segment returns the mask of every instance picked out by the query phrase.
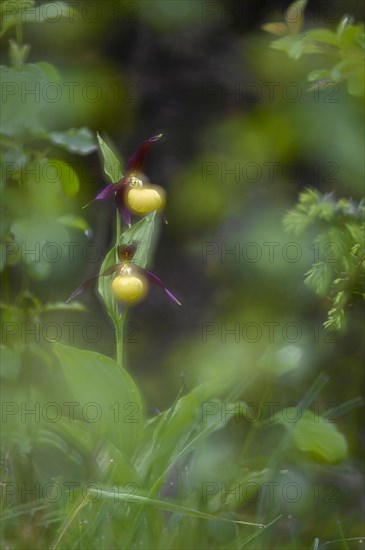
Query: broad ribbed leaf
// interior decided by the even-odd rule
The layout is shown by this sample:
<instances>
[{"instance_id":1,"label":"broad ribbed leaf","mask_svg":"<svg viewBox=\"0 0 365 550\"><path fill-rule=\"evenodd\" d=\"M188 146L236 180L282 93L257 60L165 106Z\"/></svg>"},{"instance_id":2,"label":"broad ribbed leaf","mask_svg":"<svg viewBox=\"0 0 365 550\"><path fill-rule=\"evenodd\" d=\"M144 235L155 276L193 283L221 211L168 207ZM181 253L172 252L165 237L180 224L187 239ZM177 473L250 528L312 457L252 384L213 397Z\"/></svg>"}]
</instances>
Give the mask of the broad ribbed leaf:
<instances>
[{"instance_id":1,"label":"broad ribbed leaf","mask_svg":"<svg viewBox=\"0 0 365 550\"><path fill-rule=\"evenodd\" d=\"M143 432L143 413L141 397L134 382L127 372L112 359L97 353L85 351L55 343L54 350L74 399L74 403L78 404L75 409L76 413L81 414L84 421L94 423L99 437L109 441L126 456L132 456Z\"/></svg>"}]
</instances>

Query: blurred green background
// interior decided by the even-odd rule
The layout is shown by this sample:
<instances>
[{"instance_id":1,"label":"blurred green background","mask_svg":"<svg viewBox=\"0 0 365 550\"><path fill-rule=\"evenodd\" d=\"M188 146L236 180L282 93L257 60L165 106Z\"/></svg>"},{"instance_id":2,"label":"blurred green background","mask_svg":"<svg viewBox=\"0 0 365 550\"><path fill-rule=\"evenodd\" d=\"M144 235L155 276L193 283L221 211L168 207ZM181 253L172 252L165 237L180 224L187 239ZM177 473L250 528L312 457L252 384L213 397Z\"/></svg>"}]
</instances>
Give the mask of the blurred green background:
<instances>
[{"instance_id":1,"label":"blurred green background","mask_svg":"<svg viewBox=\"0 0 365 550\"><path fill-rule=\"evenodd\" d=\"M182 301L181 309L166 301L159 288L153 288L146 300L129 311L125 335L125 366L140 388L150 416L170 406L181 387L188 390L222 372L234 376L262 369L266 374L243 396L246 401L261 402L264 386L270 386L271 353L280 354L280 362L298 365L273 383L267 397L283 406L300 400L320 372L330 377L317 402L320 412L360 395L363 383L362 354L363 318L360 305L355 304L349 312L346 330L329 336L323 328L329 301L317 298L302 280L314 261L328 252L314 247L315 230L294 238L283 230L282 218L296 204L299 193L308 187L361 201L363 193L363 108L361 100L348 94L345 85L315 93L308 91L307 73L326 64L326 59L308 56L296 61L269 47L272 37L260 29L261 24L279 18L288 2L149 0L74 2L80 15L77 19L24 25L24 42L31 45L28 63L43 61L56 65L59 96L44 95L36 105L26 104L30 119L37 109L42 125L49 131L63 131L86 126L115 142L122 159L127 160L141 141L161 132L164 138L149 151L144 170L151 181L167 189L166 225L162 219L152 269ZM97 151L81 157L47 144L51 159L70 163L80 183L78 196L48 196L37 184L24 203L15 189L5 202L6 216L20 219L10 229L20 240L34 242L41 233L53 242L75 242L74 259L62 244L62 258L56 262L43 261L25 276L19 262L8 268L4 294L10 302L29 284L41 302L62 302L81 282L97 273L106 251L112 246L114 235L114 202L98 203L81 212L82 208L106 183ZM361 525L355 513L361 498L361 415L358 407L336 421L349 442L349 459L335 467L303 466L310 469L309 478L334 481L341 486L341 503L321 511L326 516L343 513L350 533ZM87 310L44 313L40 324L55 323L62 327L60 342L114 357L115 345L112 325L94 288L81 299ZM360 1L308 1L307 25L334 27L343 14L350 13L362 21L364 11ZM55 218L70 213L84 216L90 230L65 229L54 223ZM305 536L312 535L319 520L313 511L300 528ZM233 426L231 440L235 445L246 434L242 426ZM88 242L94 246L95 258L85 258ZM71 340L66 326L76 322L75 338ZM2 64L8 64L7 47L2 48ZM92 325L85 337L84 328L93 323L98 327L94 338ZM48 345L42 333L39 349Z\"/></svg>"},{"instance_id":2,"label":"blurred green background","mask_svg":"<svg viewBox=\"0 0 365 550\"><path fill-rule=\"evenodd\" d=\"M312 292L303 286L303 275L316 258L311 235L303 240L285 234L281 224L284 213L295 204L299 191L308 186L360 200L362 193L362 121L360 101L348 96L345 88L323 91L319 97L307 92L306 73L321 61L305 58L298 63L269 48L270 38L258 27L286 3L270 5L210 2L140 2L123 3L107 2L81 8L81 19L46 24L26 26L25 37L32 45L30 61L46 60L56 65L61 75L59 101L46 101L41 115L49 129L61 130L82 126L110 135L125 160L142 140L161 131L165 138L150 152L144 169L150 180L165 187L168 193L167 225L162 228L153 268L184 301L180 310L165 302L155 288L145 303L130 311L131 332L125 339L136 340L127 346L128 366L143 386L147 401L158 407L166 406L175 395L181 370L196 383L203 365L189 353L201 353L211 369L221 368L222 358L215 353L218 348L225 358L244 362L268 344L268 331L255 345L230 337L222 344L219 332L202 344L202 324L210 322L220 324L279 321L278 335L287 321L298 323L303 333L301 344L311 360L303 359L303 377L328 361L334 370L333 359L345 342L325 346L321 324L325 316ZM63 262L52 268L46 289L40 282L38 293L43 300L66 298L75 285L97 272L104 249L112 244L114 203L93 205L84 212L93 231L92 241L101 248L89 250L92 261L84 261L88 253L86 237L75 250L75 261L69 264L70 254L62 248ZM80 179L80 209L105 183L96 152L84 159L68 156ZM307 20L329 25L345 12L359 14L359 3L322 5L308 6ZM108 331L108 319L92 293L85 296L88 312L82 321L104 317L103 338L93 346L113 356L112 328ZM294 239L299 257L295 262L296 250L284 249ZM315 346L311 330L321 333ZM357 339L356 328L344 337ZM255 249L244 249L249 242L257 243ZM181 358L177 364L175 356L181 348ZM356 370L349 377L356 380Z\"/></svg>"}]
</instances>

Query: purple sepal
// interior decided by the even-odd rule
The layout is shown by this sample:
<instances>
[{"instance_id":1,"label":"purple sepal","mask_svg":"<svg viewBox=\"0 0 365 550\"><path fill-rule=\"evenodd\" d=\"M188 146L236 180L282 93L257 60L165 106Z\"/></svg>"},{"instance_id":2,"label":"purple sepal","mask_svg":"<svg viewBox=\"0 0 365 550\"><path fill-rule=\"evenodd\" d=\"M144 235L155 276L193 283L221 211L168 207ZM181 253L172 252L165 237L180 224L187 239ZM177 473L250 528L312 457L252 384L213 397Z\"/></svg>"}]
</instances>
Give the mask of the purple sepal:
<instances>
[{"instance_id":1,"label":"purple sepal","mask_svg":"<svg viewBox=\"0 0 365 550\"><path fill-rule=\"evenodd\" d=\"M152 273L148 271L145 271L145 275L146 274L149 281L163 288L164 291L170 300L177 304L177 305L181 305L177 298L173 295L171 291L169 291L158 277Z\"/></svg>"},{"instance_id":2,"label":"purple sepal","mask_svg":"<svg viewBox=\"0 0 365 550\"><path fill-rule=\"evenodd\" d=\"M113 266L109 267L106 271L99 275L95 276L94 276L83 283L72 293L66 301L66 303L68 303L84 292L90 285L100 277L103 276L107 276L112 274L117 271L120 267L120 264L114 264Z\"/></svg>"},{"instance_id":3,"label":"purple sepal","mask_svg":"<svg viewBox=\"0 0 365 550\"><path fill-rule=\"evenodd\" d=\"M111 196L116 191L117 191L115 184L108 184L95 198L95 200L105 200Z\"/></svg>"},{"instance_id":4,"label":"purple sepal","mask_svg":"<svg viewBox=\"0 0 365 550\"><path fill-rule=\"evenodd\" d=\"M99 194L93 199L86 204L83 208L83 209L87 207L95 201L98 200L105 200L115 193L117 192L125 186L125 181L123 177L118 183L114 184L110 184L103 188Z\"/></svg>"},{"instance_id":5,"label":"purple sepal","mask_svg":"<svg viewBox=\"0 0 365 550\"><path fill-rule=\"evenodd\" d=\"M141 170L144 160L146 154L151 144L159 140L162 136L162 134L154 136L144 142L140 145L136 151L130 158L127 163L127 172L137 172Z\"/></svg>"},{"instance_id":6,"label":"purple sepal","mask_svg":"<svg viewBox=\"0 0 365 550\"><path fill-rule=\"evenodd\" d=\"M98 280L98 276L94 276L83 283L70 295L66 301L66 303L68 303L84 292L97 278Z\"/></svg>"}]
</instances>

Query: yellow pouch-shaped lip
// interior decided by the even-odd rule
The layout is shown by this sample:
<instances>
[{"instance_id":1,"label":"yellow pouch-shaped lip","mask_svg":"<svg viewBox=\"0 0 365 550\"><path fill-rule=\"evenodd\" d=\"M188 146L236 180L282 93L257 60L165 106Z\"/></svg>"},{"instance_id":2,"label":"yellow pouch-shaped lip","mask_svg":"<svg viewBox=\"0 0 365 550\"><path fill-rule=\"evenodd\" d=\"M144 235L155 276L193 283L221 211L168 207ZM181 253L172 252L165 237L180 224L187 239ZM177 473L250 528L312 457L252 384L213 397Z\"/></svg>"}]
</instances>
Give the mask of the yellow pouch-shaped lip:
<instances>
[{"instance_id":1,"label":"yellow pouch-shaped lip","mask_svg":"<svg viewBox=\"0 0 365 550\"><path fill-rule=\"evenodd\" d=\"M148 293L149 285L147 278L142 273L136 272L133 268L125 267L121 271L114 279L112 283L112 290L116 300L123 303L134 304L143 300Z\"/></svg>"},{"instance_id":2,"label":"yellow pouch-shaped lip","mask_svg":"<svg viewBox=\"0 0 365 550\"><path fill-rule=\"evenodd\" d=\"M166 201L166 195L165 191L162 187L155 185L149 185L147 186L132 188L127 191L126 198L126 203L129 210L138 215L144 215L156 210L161 211L164 209Z\"/></svg>"}]
</instances>

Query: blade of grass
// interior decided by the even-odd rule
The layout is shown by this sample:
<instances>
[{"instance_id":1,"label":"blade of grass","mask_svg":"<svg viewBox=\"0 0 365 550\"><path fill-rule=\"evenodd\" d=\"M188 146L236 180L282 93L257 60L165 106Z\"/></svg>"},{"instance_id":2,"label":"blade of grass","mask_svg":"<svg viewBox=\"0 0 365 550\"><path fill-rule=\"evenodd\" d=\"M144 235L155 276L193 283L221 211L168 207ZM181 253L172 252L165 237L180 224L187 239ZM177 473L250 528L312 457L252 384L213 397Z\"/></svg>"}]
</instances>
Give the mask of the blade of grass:
<instances>
[{"instance_id":1,"label":"blade of grass","mask_svg":"<svg viewBox=\"0 0 365 550\"><path fill-rule=\"evenodd\" d=\"M115 500L127 501L129 503L135 502L153 506L164 510L203 519L210 519L244 525L248 525L261 528L265 527L264 525L240 520L235 520L216 516L167 501L163 501L158 499L153 499L146 496L127 493L118 493L101 490L89 489L88 494L94 494L98 496Z\"/></svg>"},{"instance_id":2,"label":"blade of grass","mask_svg":"<svg viewBox=\"0 0 365 550\"><path fill-rule=\"evenodd\" d=\"M329 380L329 376L324 373L320 373L299 402L298 407L301 411L309 408ZM289 443L294 428L296 423L294 421L288 430L287 429L280 443L274 451L268 464L268 467L271 472L273 477L275 476L278 470L278 459ZM264 487L263 495L258 504L256 518L258 522L262 522L265 515L276 513L273 509L274 505L272 501L265 512L266 492L268 488ZM266 547L270 547L270 542L267 537L263 543Z\"/></svg>"},{"instance_id":3,"label":"blade of grass","mask_svg":"<svg viewBox=\"0 0 365 550\"><path fill-rule=\"evenodd\" d=\"M269 523L259 530L243 538L241 537L236 538L235 541L239 544L234 548L240 549L247 545L249 543L253 540L260 536L273 525L281 518L283 514L280 514L272 520Z\"/></svg>"},{"instance_id":4,"label":"blade of grass","mask_svg":"<svg viewBox=\"0 0 365 550\"><path fill-rule=\"evenodd\" d=\"M350 411L357 407L363 406L364 402L363 397L356 397L328 410L324 415L327 421L333 418L336 419L346 414Z\"/></svg>"},{"instance_id":5,"label":"blade of grass","mask_svg":"<svg viewBox=\"0 0 365 550\"><path fill-rule=\"evenodd\" d=\"M88 497L88 492L75 509L74 511L66 522L54 544L51 548L51 550L55 550L58 546L65 534L67 530L76 517L87 503L89 502Z\"/></svg>"}]
</instances>

